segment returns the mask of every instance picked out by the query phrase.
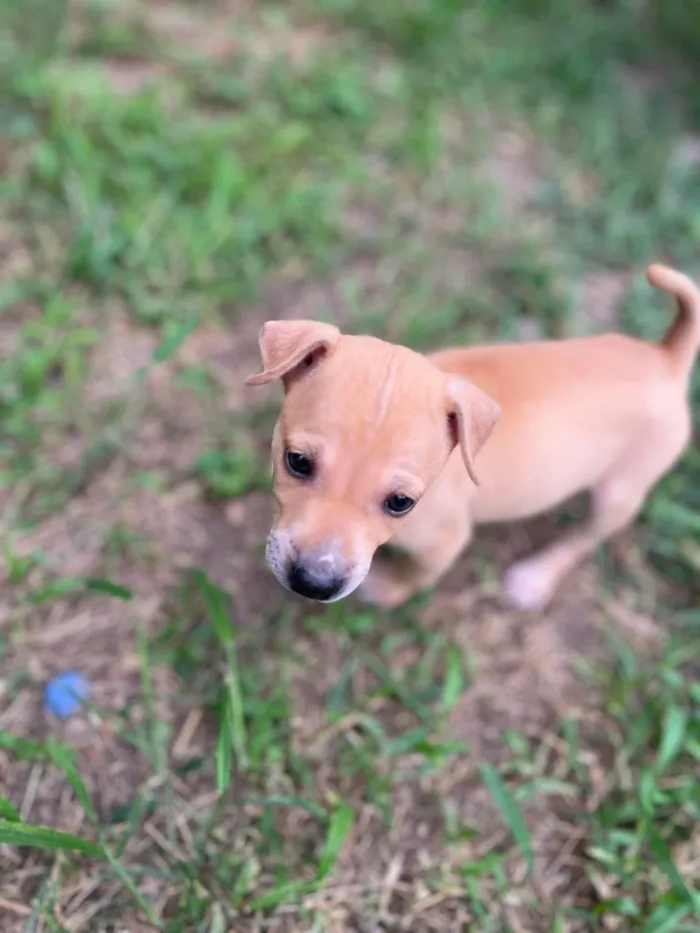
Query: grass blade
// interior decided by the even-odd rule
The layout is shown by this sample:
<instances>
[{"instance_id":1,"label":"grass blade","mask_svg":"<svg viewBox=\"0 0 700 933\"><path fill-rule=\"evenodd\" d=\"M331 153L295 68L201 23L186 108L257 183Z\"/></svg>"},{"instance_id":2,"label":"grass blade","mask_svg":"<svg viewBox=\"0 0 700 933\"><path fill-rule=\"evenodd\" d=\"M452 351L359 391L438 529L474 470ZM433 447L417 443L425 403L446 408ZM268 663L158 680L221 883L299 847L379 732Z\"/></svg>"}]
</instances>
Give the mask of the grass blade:
<instances>
[{"instance_id":1,"label":"grass blade","mask_svg":"<svg viewBox=\"0 0 700 933\"><path fill-rule=\"evenodd\" d=\"M200 571L195 571L194 576L196 582L204 597L210 622L214 631L222 646L227 647L233 645L235 634L228 610L228 598L222 590L212 584L205 574Z\"/></svg>"},{"instance_id":2,"label":"grass blade","mask_svg":"<svg viewBox=\"0 0 700 933\"><path fill-rule=\"evenodd\" d=\"M44 826L28 825L16 822L2 822L0 826L0 843L15 846L24 846L49 850L56 850L77 851L87 855L102 858L106 857L104 848L99 844L80 837Z\"/></svg>"},{"instance_id":3,"label":"grass blade","mask_svg":"<svg viewBox=\"0 0 700 933\"><path fill-rule=\"evenodd\" d=\"M666 843L654 826L649 826L649 833L650 846L657 865L665 874L673 891L688 904L689 909L697 911L700 907L695 895L688 887L681 875L673 859Z\"/></svg>"},{"instance_id":4,"label":"grass blade","mask_svg":"<svg viewBox=\"0 0 700 933\"><path fill-rule=\"evenodd\" d=\"M641 933L675 933L678 931L680 922L687 916L687 908L662 905L654 910L641 929Z\"/></svg>"},{"instance_id":5,"label":"grass blade","mask_svg":"<svg viewBox=\"0 0 700 933\"><path fill-rule=\"evenodd\" d=\"M321 881L330 873L344 846L354 822L355 814L353 809L347 802L340 800L330 817L328 831L319 862L317 881Z\"/></svg>"},{"instance_id":6,"label":"grass blade","mask_svg":"<svg viewBox=\"0 0 700 933\"><path fill-rule=\"evenodd\" d=\"M454 645L449 645L446 650L444 683L442 693L442 709L444 713L449 713L455 706L465 689L464 666L462 655L459 649Z\"/></svg>"},{"instance_id":7,"label":"grass blade","mask_svg":"<svg viewBox=\"0 0 700 933\"><path fill-rule=\"evenodd\" d=\"M657 774L662 773L672 762L682 749L686 734L688 719L688 713L683 707L673 706L668 711L664 720L658 755L655 770Z\"/></svg>"},{"instance_id":8,"label":"grass blade","mask_svg":"<svg viewBox=\"0 0 700 933\"><path fill-rule=\"evenodd\" d=\"M124 867L108 850L104 850L104 856L119 879L132 896L135 901L143 911L151 924L158 929L162 929L157 916L151 906L141 893L136 887L132 879L127 871Z\"/></svg>"},{"instance_id":9,"label":"grass blade","mask_svg":"<svg viewBox=\"0 0 700 933\"><path fill-rule=\"evenodd\" d=\"M129 589L102 579L86 578L85 585L87 590L97 592L117 598L126 601L130 601L133 597L133 593Z\"/></svg>"},{"instance_id":10,"label":"grass blade","mask_svg":"<svg viewBox=\"0 0 700 933\"><path fill-rule=\"evenodd\" d=\"M75 762L75 755L72 749L64 744L53 741L48 741L46 750L51 761L65 774L74 790L86 814L93 822L97 822L97 816L85 784L78 771Z\"/></svg>"},{"instance_id":11,"label":"grass blade","mask_svg":"<svg viewBox=\"0 0 700 933\"><path fill-rule=\"evenodd\" d=\"M534 869L534 857L530 834L518 805L498 774L490 765L484 764L479 767L481 775L494 801L510 830L514 838L524 855L530 872Z\"/></svg>"},{"instance_id":12,"label":"grass blade","mask_svg":"<svg viewBox=\"0 0 700 933\"><path fill-rule=\"evenodd\" d=\"M0 737L0 748L10 749L19 759L45 761L47 758L63 772L72 786L85 812L91 820L96 821L97 817L85 784L78 772L75 762L75 752L71 747L51 737L46 743L34 742L14 735L8 732L1 732ZM4 815L1 808L0 815Z\"/></svg>"},{"instance_id":13,"label":"grass blade","mask_svg":"<svg viewBox=\"0 0 700 933\"><path fill-rule=\"evenodd\" d=\"M216 776L216 789L220 795L230 786L232 770L232 745L228 710L229 706L227 696L224 700L224 706L221 716L215 756Z\"/></svg>"},{"instance_id":14,"label":"grass blade","mask_svg":"<svg viewBox=\"0 0 700 933\"><path fill-rule=\"evenodd\" d=\"M240 683L237 660L234 648L231 646L227 651L227 667L225 675L226 707L226 719L233 749L235 753L238 766L240 770L247 770L249 763L247 751L247 744L243 700Z\"/></svg>"},{"instance_id":15,"label":"grass blade","mask_svg":"<svg viewBox=\"0 0 700 933\"><path fill-rule=\"evenodd\" d=\"M310 881L293 881L282 885L256 899L249 907L253 910L275 907L295 895L307 894L316 891L331 872L345 843L354 822L354 810L347 802L339 800L329 819L328 830L320 857L316 877Z\"/></svg>"},{"instance_id":16,"label":"grass blade","mask_svg":"<svg viewBox=\"0 0 700 933\"><path fill-rule=\"evenodd\" d=\"M189 318L176 326L163 340L155 350L153 354L153 362L158 363L165 362L172 358L185 340L198 326L198 322L196 318Z\"/></svg>"},{"instance_id":17,"label":"grass blade","mask_svg":"<svg viewBox=\"0 0 700 933\"><path fill-rule=\"evenodd\" d=\"M4 796L0 795L0 818L1 818L9 822L21 822L20 816L8 799Z\"/></svg>"},{"instance_id":18,"label":"grass blade","mask_svg":"<svg viewBox=\"0 0 700 933\"><path fill-rule=\"evenodd\" d=\"M102 579L74 577L65 577L58 579L39 589L29 592L28 597L34 604L39 605L54 599L84 591L94 592L128 601L133 598L132 592L126 588Z\"/></svg>"},{"instance_id":19,"label":"grass blade","mask_svg":"<svg viewBox=\"0 0 700 933\"><path fill-rule=\"evenodd\" d=\"M217 788L220 792L229 784L231 769L231 748L235 754L239 770L247 770L249 762L248 758L243 701L235 645L235 629L231 621L228 609L228 597L221 589L212 584L203 572L195 571L194 578L204 597L210 622L217 637L225 652L226 658L226 670L224 676L224 695L220 729L216 755Z\"/></svg>"},{"instance_id":20,"label":"grass blade","mask_svg":"<svg viewBox=\"0 0 700 933\"><path fill-rule=\"evenodd\" d=\"M254 900L250 905L250 909L254 911L276 907L293 896L299 894L312 893L315 889L315 882L294 881L283 884Z\"/></svg>"}]
</instances>

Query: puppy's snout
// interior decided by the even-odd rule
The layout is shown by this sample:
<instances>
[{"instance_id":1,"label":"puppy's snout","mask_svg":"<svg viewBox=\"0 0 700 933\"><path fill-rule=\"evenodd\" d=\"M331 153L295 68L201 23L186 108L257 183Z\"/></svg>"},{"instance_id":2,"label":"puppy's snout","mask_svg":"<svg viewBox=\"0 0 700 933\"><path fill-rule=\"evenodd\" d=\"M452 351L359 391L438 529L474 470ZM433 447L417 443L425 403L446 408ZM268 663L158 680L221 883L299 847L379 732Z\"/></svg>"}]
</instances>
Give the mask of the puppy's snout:
<instances>
[{"instance_id":1,"label":"puppy's snout","mask_svg":"<svg viewBox=\"0 0 700 933\"><path fill-rule=\"evenodd\" d=\"M312 600L327 601L333 599L342 591L347 582L347 571L335 555L327 553L300 555L290 562L288 573L288 583L291 590L300 595Z\"/></svg>"}]
</instances>

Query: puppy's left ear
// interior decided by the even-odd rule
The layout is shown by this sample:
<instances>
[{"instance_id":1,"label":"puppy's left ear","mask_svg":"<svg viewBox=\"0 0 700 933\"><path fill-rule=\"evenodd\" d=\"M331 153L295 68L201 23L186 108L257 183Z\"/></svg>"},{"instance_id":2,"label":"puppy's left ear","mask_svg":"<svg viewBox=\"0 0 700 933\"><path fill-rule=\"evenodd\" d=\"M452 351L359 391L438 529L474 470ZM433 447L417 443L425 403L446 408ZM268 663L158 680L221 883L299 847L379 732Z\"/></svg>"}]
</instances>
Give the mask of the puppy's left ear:
<instances>
[{"instance_id":1,"label":"puppy's left ear","mask_svg":"<svg viewBox=\"0 0 700 933\"><path fill-rule=\"evenodd\" d=\"M448 381L447 389L448 407L448 419L454 446L459 444L464 462L469 475L473 482L478 486L478 481L474 468L474 461L478 453L490 436L501 414L500 406L488 395L468 380L457 378L453 378Z\"/></svg>"},{"instance_id":2,"label":"puppy's left ear","mask_svg":"<svg viewBox=\"0 0 700 933\"><path fill-rule=\"evenodd\" d=\"M264 324L259 334L259 345L262 361L263 371L246 379L244 384L255 386L265 384L282 377L287 388L290 377L298 370L302 371L309 368L322 357L332 352L336 347L341 335L337 327L324 323L311 320L298 320L296 321L269 321Z\"/></svg>"}]
</instances>

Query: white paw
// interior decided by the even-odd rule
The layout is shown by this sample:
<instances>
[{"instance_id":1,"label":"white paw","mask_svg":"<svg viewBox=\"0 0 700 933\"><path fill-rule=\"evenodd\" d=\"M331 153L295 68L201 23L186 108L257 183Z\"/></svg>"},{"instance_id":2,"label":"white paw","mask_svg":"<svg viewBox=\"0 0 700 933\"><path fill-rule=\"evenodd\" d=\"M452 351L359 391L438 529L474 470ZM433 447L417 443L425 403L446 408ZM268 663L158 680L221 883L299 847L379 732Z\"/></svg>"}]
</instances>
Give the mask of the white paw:
<instances>
[{"instance_id":1,"label":"white paw","mask_svg":"<svg viewBox=\"0 0 700 933\"><path fill-rule=\"evenodd\" d=\"M530 611L545 608L551 598L555 584L549 569L545 564L534 559L519 562L513 565L507 570L504 581L505 589L511 603L517 608L523 611Z\"/></svg>"},{"instance_id":2,"label":"white paw","mask_svg":"<svg viewBox=\"0 0 700 933\"><path fill-rule=\"evenodd\" d=\"M356 590L358 600L362 603L376 606L380 608L390 610L398 607L408 600L412 594L411 590L404 585L377 571L372 570Z\"/></svg>"}]
</instances>

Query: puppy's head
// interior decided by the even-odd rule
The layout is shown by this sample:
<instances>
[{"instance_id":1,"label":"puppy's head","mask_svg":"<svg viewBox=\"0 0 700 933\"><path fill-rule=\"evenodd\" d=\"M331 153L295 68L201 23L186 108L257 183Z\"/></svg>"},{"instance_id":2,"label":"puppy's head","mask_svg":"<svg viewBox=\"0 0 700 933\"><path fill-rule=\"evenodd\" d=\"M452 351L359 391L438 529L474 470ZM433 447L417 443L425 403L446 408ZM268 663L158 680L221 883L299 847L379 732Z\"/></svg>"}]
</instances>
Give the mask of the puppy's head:
<instances>
[{"instance_id":1,"label":"puppy's head","mask_svg":"<svg viewBox=\"0 0 700 933\"><path fill-rule=\"evenodd\" d=\"M281 585L308 598L330 603L351 593L366 576L376 549L390 538L439 475L453 449L459 444L465 466L475 483L474 459L498 420L499 406L473 384L438 370L428 359L406 348L373 338L342 335L336 327L316 321L269 321L259 335L263 371L245 380L248 385L260 385L281 378L286 395L272 440L274 493L278 508L267 546L267 562Z\"/></svg>"}]
</instances>

